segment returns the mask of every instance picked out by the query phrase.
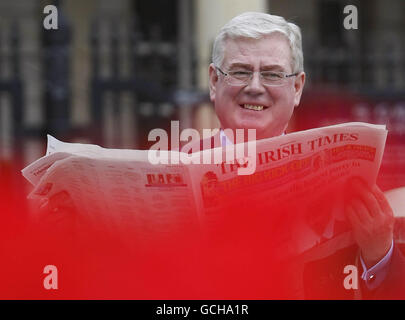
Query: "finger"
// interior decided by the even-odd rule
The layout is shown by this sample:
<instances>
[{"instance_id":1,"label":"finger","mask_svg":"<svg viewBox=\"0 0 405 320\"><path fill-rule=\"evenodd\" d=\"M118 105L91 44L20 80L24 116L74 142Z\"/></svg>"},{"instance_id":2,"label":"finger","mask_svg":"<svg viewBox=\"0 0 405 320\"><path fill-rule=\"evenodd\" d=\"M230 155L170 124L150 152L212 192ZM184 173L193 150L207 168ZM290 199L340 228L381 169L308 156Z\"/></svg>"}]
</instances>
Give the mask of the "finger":
<instances>
[{"instance_id":1,"label":"finger","mask_svg":"<svg viewBox=\"0 0 405 320\"><path fill-rule=\"evenodd\" d=\"M64 209L64 211L73 211L75 208L74 203L69 194L67 191L63 190L63 191L57 193L52 196L49 200L50 205L50 210L55 213L60 211L60 209Z\"/></svg>"},{"instance_id":2,"label":"finger","mask_svg":"<svg viewBox=\"0 0 405 320\"><path fill-rule=\"evenodd\" d=\"M39 209L41 210L46 206L47 206L49 202L47 198L43 199L42 198L39 202Z\"/></svg>"},{"instance_id":3,"label":"finger","mask_svg":"<svg viewBox=\"0 0 405 320\"><path fill-rule=\"evenodd\" d=\"M69 200L70 198L70 197L67 191L63 190L53 195L50 199L51 204L55 203L56 204L60 204L64 202Z\"/></svg>"},{"instance_id":4,"label":"finger","mask_svg":"<svg viewBox=\"0 0 405 320\"><path fill-rule=\"evenodd\" d=\"M368 208L365 205L360 199L356 198L355 198L351 200L351 205L353 209L355 214L363 225L367 225L371 223L372 219L373 219L369 212Z\"/></svg>"},{"instance_id":5,"label":"finger","mask_svg":"<svg viewBox=\"0 0 405 320\"><path fill-rule=\"evenodd\" d=\"M375 184L372 190L382 210L383 214L393 217L394 216L393 211L389 203L381 189L376 185Z\"/></svg>"},{"instance_id":6,"label":"finger","mask_svg":"<svg viewBox=\"0 0 405 320\"><path fill-rule=\"evenodd\" d=\"M39 203L37 208L38 216L43 216L49 213L50 212L50 208L48 199L41 199L41 201Z\"/></svg>"},{"instance_id":7,"label":"finger","mask_svg":"<svg viewBox=\"0 0 405 320\"><path fill-rule=\"evenodd\" d=\"M375 218L381 215L381 207L377 199L374 194L371 190L365 183L366 182L359 180L361 179L357 179L353 181L353 186L355 195L362 201L367 209L371 217Z\"/></svg>"},{"instance_id":8,"label":"finger","mask_svg":"<svg viewBox=\"0 0 405 320\"><path fill-rule=\"evenodd\" d=\"M356 213L354 209L351 205L347 205L345 210L346 214L350 221L353 227L358 225L362 225L362 222Z\"/></svg>"}]
</instances>

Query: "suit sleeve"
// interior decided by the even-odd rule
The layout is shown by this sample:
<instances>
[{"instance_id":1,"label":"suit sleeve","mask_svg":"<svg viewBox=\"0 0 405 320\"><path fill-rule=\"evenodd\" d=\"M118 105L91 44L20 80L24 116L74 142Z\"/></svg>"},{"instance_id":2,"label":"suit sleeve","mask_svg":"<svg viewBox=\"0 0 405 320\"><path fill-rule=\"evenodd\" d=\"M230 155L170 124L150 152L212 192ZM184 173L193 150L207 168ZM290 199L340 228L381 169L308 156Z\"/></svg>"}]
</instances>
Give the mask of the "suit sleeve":
<instances>
[{"instance_id":1,"label":"suit sleeve","mask_svg":"<svg viewBox=\"0 0 405 320\"><path fill-rule=\"evenodd\" d=\"M404 244L399 243L395 243L393 251L391 260L388 267L388 272L386 277L382 283L377 288L373 290L369 290L366 285L362 284L363 298L368 299L405 299L405 253L404 255L405 248Z\"/></svg>"}]
</instances>

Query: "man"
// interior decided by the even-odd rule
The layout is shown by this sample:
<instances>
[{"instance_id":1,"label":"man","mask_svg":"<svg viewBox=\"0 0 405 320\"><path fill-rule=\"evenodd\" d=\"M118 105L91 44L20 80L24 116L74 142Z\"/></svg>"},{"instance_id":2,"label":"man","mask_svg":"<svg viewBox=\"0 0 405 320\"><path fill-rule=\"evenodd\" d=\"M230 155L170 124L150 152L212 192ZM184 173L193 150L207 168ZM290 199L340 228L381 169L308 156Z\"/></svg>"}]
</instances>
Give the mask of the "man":
<instances>
[{"instance_id":1,"label":"man","mask_svg":"<svg viewBox=\"0 0 405 320\"><path fill-rule=\"evenodd\" d=\"M210 97L222 127L229 130L244 129L247 138L247 129L256 129L256 139L263 139L284 134L294 110L299 104L305 81L300 29L295 24L286 22L284 18L263 13L248 12L235 17L222 28L215 40L212 55L212 62L209 67L209 85ZM393 230L394 220L392 211L382 192L376 185L370 188L359 180L355 180L349 186L350 190L346 205L346 215L351 224L357 247L344 251L340 251L333 256L312 263L306 269L307 297L327 298L348 297L343 286L343 272L345 264L357 265L363 271L361 283L363 298L405 297L399 288L404 288L404 282L397 274L405 265L405 260L398 248L393 242ZM232 136L228 137L224 129L219 134L211 138L211 146L223 146L232 142ZM317 283L326 277L336 279L324 285ZM328 275L328 272L340 273L340 276ZM201 148L207 145L205 141L200 141Z\"/></svg>"},{"instance_id":2,"label":"man","mask_svg":"<svg viewBox=\"0 0 405 320\"><path fill-rule=\"evenodd\" d=\"M294 110L299 104L305 81L300 29L296 25L286 22L284 18L262 13L247 12L234 18L221 29L214 43L212 62L209 67L209 84L210 98L223 128L230 130L243 129L247 138L247 129L256 129L256 139L263 139L284 134ZM361 289L361 298L404 298L405 286L403 279L397 275L405 266L405 260L397 245L393 243L393 227L394 221L392 211L382 192L375 185L371 188L356 180L350 183L346 206L347 217L350 222L357 245L338 252L325 258L310 262L305 266L303 272L306 298L325 298L352 297L352 293L343 288L344 265L357 265L362 272ZM222 130L210 140L212 148L232 143L232 137L225 134L230 131ZM262 274L267 274L268 265L252 265L262 268ZM204 141L200 141L198 149L207 145ZM183 151L193 149L193 145L184 147ZM229 294L229 286L224 290Z\"/></svg>"}]
</instances>

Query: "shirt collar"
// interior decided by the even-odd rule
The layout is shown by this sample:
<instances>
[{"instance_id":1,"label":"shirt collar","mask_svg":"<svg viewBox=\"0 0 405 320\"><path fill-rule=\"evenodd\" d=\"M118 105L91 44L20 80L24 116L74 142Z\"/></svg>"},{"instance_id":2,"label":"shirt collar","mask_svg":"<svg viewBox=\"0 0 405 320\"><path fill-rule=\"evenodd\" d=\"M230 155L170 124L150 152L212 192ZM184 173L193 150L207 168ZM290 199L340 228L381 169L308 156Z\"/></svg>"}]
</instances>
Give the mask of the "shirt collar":
<instances>
[{"instance_id":1,"label":"shirt collar","mask_svg":"<svg viewBox=\"0 0 405 320\"><path fill-rule=\"evenodd\" d=\"M226 135L224 132L224 131L221 127L220 132L220 138L222 148L223 146L232 145L233 143ZM285 133L284 131L281 135L281 136L285 135Z\"/></svg>"}]
</instances>

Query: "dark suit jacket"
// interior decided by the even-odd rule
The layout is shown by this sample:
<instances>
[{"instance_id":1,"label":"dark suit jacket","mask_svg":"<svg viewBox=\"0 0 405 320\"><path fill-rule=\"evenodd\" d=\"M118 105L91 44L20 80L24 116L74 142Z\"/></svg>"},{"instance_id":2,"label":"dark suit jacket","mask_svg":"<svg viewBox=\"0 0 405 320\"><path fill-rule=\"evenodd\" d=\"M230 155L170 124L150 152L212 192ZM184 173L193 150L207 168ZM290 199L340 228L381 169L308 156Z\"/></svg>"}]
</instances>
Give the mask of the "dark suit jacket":
<instances>
[{"instance_id":1,"label":"dark suit jacket","mask_svg":"<svg viewBox=\"0 0 405 320\"><path fill-rule=\"evenodd\" d=\"M308 262L304 267L304 280L305 298L312 299L353 299L357 298L364 299L405 299L405 279L403 276L405 266L404 245L400 243L395 243L392 257L388 267L388 274L382 283L375 290L369 290L361 276L362 268L358 260L359 248L355 245L342 249L331 255L321 259ZM358 281L359 287L357 290L353 289L346 290L343 284L345 277L349 274L344 274L343 271L346 265L356 265L358 270Z\"/></svg>"}]
</instances>

